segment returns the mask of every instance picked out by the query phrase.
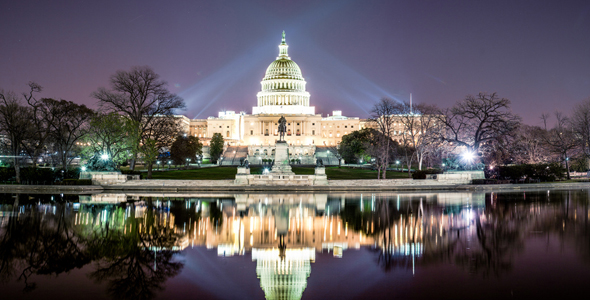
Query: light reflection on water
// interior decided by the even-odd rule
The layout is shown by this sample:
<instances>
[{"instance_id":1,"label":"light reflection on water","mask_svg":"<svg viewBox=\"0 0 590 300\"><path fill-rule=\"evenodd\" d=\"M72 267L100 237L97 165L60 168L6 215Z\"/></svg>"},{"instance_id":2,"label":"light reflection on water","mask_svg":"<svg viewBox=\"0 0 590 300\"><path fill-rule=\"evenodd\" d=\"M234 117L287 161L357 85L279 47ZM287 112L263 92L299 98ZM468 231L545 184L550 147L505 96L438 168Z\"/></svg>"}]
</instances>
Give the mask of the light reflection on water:
<instances>
[{"instance_id":1,"label":"light reflection on water","mask_svg":"<svg viewBox=\"0 0 590 300\"><path fill-rule=\"evenodd\" d=\"M584 266L580 269L559 271L569 278L575 272L589 275L590 244L588 190L533 190L513 192L474 192L342 194L177 194L15 195L2 194L0 212L0 280L13 298L63 297L68 291L46 290L61 279L83 291L99 288L95 298L143 299L176 297L183 298L199 293L206 298L243 298L292 299L326 297L313 281L324 283L323 290L331 290L330 285L340 287L330 295L349 299L361 297L385 298L395 294L424 298L433 296L452 298L469 297L458 292L466 283L444 277L447 286L457 286L442 293L413 289L434 277L452 274L478 279L481 289L507 290L497 296L506 297L509 292L502 280L524 272L537 272L537 265L552 264L567 255ZM343 277L338 268L366 261L364 279L353 280ZM549 286L518 290L520 295L561 293L561 288ZM385 283L371 289L361 288L370 277ZM555 278L555 268L535 275L545 278ZM547 250L538 254L529 254L542 244ZM244 287L244 283L256 279L258 287ZM392 283L408 281L412 284L392 288ZM340 265L331 269L315 270L327 264ZM547 249L557 245L562 248L556 252ZM243 282L229 286L225 282Z\"/></svg>"}]
</instances>

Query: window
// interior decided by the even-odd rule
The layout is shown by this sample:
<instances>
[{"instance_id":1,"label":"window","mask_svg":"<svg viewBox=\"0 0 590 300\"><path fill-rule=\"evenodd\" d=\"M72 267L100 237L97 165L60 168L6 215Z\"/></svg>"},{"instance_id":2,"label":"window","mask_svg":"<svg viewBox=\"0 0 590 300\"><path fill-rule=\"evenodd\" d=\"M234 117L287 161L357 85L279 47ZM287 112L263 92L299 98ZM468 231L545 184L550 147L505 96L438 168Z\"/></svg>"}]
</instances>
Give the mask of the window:
<instances>
[{"instance_id":1,"label":"window","mask_svg":"<svg viewBox=\"0 0 590 300\"><path fill-rule=\"evenodd\" d=\"M290 126L290 123L287 124Z\"/></svg>"},{"instance_id":2,"label":"window","mask_svg":"<svg viewBox=\"0 0 590 300\"><path fill-rule=\"evenodd\" d=\"M227 137L231 136L230 135L230 131L227 131L226 136Z\"/></svg>"},{"instance_id":3,"label":"window","mask_svg":"<svg viewBox=\"0 0 590 300\"><path fill-rule=\"evenodd\" d=\"M340 128L338 125L337 128Z\"/></svg>"},{"instance_id":4,"label":"window","mask_svg":"<svg viewBox=\"0 0 590 300\"><path fill-rule=\"evenodd\" d=\"M298 127L300 124L301 123L297 123Z\"/></svg>"},{"instance_id":5,"label":"window","mask_svg":"<svg viewBox=\"0 0 590 300\"><path fill-rule=\"evenodd\" d=\"M315 126L315 123L312 123L312 126Z\"/></svg>"},{"instance_id":6,"label":"window","mask_svg":"<svg viewBox=\"0 0 590 300\"><path fill-rule=\"evenodd\" d=\"M345 128L348 128L348 126L345 126Z\"/></svg>"},{"instance_id":7,"label":"window","mask_svg":"<svg viewBox=\"0 0 590 300\"><path fill-rule=\"evenodd\" d=\"M226 127L229 128L229 126Z\"/></svg>"},{"instance_id":8,"label":"window","mask_svg":"<svg viewBox=\"0 0 590 300\"><path fill-rule=\"evenodd\" d=\"M250 135L253 135L253 130L250 130Z\"/></svg>"},{"instance_id":9,"label":"window","mask_svg":"<svg viewBox=\"0 0 590 300\"><path fill-rule=\"evenodd\" d=\"M219 128L222 128L222 126L219 126Z\"/></svg>"},{"instance_id":10,"label":"window","mask_svg":"<svg viewBox=\"0 0 590 300\"><path fill-rule=\"evenodd\" d=\"M312 135L315 135L315 130L312 130Z\"/></svg>"}]
</instances>

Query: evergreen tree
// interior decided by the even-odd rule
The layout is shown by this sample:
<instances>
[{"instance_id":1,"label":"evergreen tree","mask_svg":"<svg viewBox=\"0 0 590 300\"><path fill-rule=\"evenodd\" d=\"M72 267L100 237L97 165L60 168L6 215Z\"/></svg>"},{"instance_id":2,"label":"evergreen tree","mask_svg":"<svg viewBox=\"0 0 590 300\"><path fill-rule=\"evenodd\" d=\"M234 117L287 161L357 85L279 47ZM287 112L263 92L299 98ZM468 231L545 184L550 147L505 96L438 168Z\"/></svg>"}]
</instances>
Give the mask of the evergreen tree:
<instances>
[{"instance_id":1,"label":"evergreen tree","mask_svg":"<svg viewBox=\"0 0 590 300\"><path fill-rule=\"evenodd\" d=\"M219 133L214 133L211 140L210 145L210 150L209 150L212 164L213 163L217 163L218 160L223 152L223 148L224 142L223 136Z\"/></svg>"},{"instance_id":2,"label":"evergreen tree","mask_svg":"<svg viewBox=\"0 0 590 300\"><path fill-rule=\"evenodd\" d=\"M171 157L177 165L183 164L187 164L195 161L197 155L202 155L202 145L197 137L191 136L179 135L176 139L172 144L171 149Z\"/></svg>"}]
</instances>

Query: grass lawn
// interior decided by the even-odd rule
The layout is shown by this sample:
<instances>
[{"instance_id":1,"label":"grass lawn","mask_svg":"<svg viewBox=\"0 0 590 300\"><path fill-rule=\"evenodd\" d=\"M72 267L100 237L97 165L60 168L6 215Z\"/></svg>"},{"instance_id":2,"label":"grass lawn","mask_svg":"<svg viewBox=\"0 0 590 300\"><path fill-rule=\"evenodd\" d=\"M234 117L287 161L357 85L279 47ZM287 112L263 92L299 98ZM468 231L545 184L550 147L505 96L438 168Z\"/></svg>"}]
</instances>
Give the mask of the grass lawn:
<instances>
[{"instance_id":1,"label":"grass lawn","mask_svg":"<svg viewBox=\"0 0 590 300\"><path fill-rule=\"evenodd\" d=\"M373 170L367 169L360 169L341 167L342 168L334 167L326 167L326 174L329 180L364 179L377 179L378 172ZM398 172L394 171L388 171L385 176L389 179L405 179L409 178L407 173Z\"/></svg>"},{"instance_id":2,"label":"grass lawn","mask_svg":"<svg viewBox=\"0 0 590 300\"><path fill-rule=\"evenodd\" d=\"M154 170L152 179L178 179L211 180L234 179L237 172L237 167L213 167L209 168L183 170L161 171L159 172ZM350 179L377 179L377 172L369 169L351 168L326 167L326 174L328 178L333 180ZM299 167L295 166L291 168L296 175L313 175L316 169L312 167ZM400 172L388 171L387 178L392 179L400 178L404 179L408 178L408 174ZM254 166L250 170L251 174L262 174L264 167Z\"/></svg>"},{"instance_id":3,"label":"grass lawn","mask_svg":"<svg viewBox=\"0 0 590 300\"><path fill-rule=\"evenodd\" d=\"M212 168L193 169L185 170L159 171L154 171L152 175L152 179L162 179L195 180L215 180L234 179L237 172L237 168L233 167L210 167Z\"/></svg>"}]
</instances>

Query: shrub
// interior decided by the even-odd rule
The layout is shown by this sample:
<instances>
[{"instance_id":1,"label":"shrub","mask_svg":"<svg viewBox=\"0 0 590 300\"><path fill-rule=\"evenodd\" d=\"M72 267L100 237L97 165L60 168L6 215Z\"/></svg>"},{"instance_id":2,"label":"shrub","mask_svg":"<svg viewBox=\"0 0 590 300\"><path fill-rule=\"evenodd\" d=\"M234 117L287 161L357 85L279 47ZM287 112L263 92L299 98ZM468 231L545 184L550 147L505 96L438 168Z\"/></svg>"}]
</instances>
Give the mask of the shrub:
<instances>
[{"instance_id":1,"label":"shrub","mask_svg":"<svg viewBox=\"0 0 590 300\"><path fill-rule=\"evenodd\" d=\"M412 178L415 179L426 179L426 175L429 174L442 174L443 172L442 170L436 169L428 169L424 170L418 170L412 173Z\"/></svg>"},{"instance_id":2,"label":"shrub","mask_svg":"<svg viewBox=\"0 0 590 300\"><path fill-rule=\"evenodd\" d=\"M16 174L14 168L12 167L4 167L0 168L0 181L4 182L9 181L14 181L15 179Z\"/></svg>"},{"instance_id":3,"label":"shrub","mask_svg":"<svg viewBox=\"0 0 590 300\"><path fill-rule=\"evenodd\" d=\"M121 173L125 175L140 175L140 179L143 179L142 174L140 171L136 170L121 170Z\"/></svg>"},{"instance_id":4,"label":"shrub","mask_svg":"<svg viewBox=\"0 0 590 300\"><path fill-rule=\"evenodd\" d=\"M92 180L88 179L64 179L63 181L59 182L57 182L57 184L62 185L92 185Z\"/></svg>"},{"instance_id":5,"label":"shrub","mask_svg":"<svg viewBox=\"0 0 590 300\"><path fill-rule=\"evenodd\" d=\"M553 181L564 178L565 169L558 163L543 163L539 164L526 164L506 166L498 166L498 175L500 179L509 179L515 182L522 180L525 182L530 182L531 180L540 181Z\"/></svg>"}]
</instances>

